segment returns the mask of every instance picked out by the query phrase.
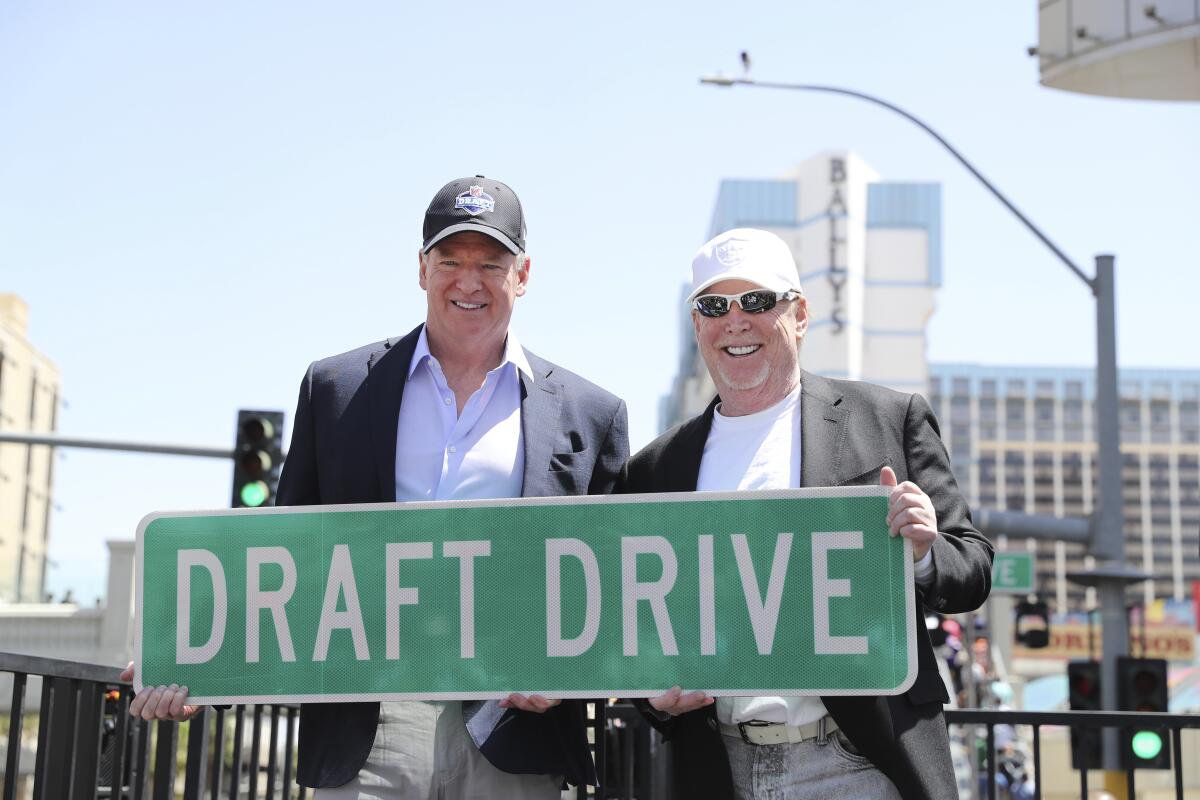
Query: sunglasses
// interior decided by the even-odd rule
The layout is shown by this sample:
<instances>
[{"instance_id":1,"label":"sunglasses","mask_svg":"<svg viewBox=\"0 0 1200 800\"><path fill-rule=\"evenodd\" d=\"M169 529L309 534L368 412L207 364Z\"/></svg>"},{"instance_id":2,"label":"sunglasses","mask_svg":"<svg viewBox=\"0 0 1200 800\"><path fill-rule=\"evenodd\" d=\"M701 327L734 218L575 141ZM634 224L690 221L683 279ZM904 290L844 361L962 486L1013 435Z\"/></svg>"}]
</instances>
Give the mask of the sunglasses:
<instances>
[{"instance_id":1,"label":"sunglasses","mask_svg":"<svg viewBox=\"0 0 1200 800\"><path fill-rule=\"evenodd\" d=\"M708 294L699 296L693 302L693 307L702 315L708 317L720 317L730 312L731 302L736 301L743 312L751 314L765 312L775 307L778 301L792 300L800 296L796 291L775 292L764 290L754 290L737 295Z\"/></svg>"}]
</instances>

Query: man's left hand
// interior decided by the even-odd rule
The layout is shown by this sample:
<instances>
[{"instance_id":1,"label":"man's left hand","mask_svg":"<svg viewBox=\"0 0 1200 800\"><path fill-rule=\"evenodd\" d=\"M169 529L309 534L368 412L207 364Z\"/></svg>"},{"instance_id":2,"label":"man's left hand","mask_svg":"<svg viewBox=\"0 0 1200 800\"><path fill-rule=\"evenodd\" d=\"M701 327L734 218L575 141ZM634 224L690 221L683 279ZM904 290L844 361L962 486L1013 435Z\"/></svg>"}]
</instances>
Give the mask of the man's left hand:
<instances>
[{"instance_id":1,"label":"man's left hand","mask_svg":"<svg viewBox=\"0 0 1200 800\"><path fill-rule=\"evenodd\" d=\"M527 696L517 693L512 693L506 698L499 701L498 705L502 708L513 708L534 713L543 713L560 704L562 700L556 699L550 699L540 695L534 694Z\"/></svg>"},{"instance_id":2,"label":"man's left hand","mask_svg":"<svg viewBox=\"0 0 1200 800\"><path fill-rule=\"evenodd\" d=\"M887 522L892 536L902 536L912 541L914 561L920 561L929 551L934 541L939 535L936 516L931 500L918 486L908 481L898 484L896 474L890 467L886 466L881 469L880 484L890 488Z\"/></svg>"}]
</instances>

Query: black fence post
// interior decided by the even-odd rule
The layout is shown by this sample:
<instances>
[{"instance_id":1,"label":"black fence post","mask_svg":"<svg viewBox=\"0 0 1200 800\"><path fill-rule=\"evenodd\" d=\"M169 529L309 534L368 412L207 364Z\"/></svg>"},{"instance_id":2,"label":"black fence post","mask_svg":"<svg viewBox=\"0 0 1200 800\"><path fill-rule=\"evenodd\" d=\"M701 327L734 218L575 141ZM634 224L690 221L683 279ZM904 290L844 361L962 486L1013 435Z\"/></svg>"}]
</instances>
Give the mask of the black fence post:
<instances>
[{"instance_id":1,"label":"black fence post","mask_svg":"<svg viewBox=\"0 0 1200 800\"><path fill-rule=\"evenodd\" d=\"M225 708L214 708L215 720L211 748L211 766L209 792L211 800L218 800L222 780L224 763L225 721Z\"/></svg>"},{"instance_id":2,"label":"black fence post","mask_svg":"<svg viewBox=\"0 0 1200 800\"><path fill-rule=\"evenodd\" d=\"M104 687L100 684L88 681L78 684L78 705L72 747L74 762L70 771L71 786L69 795L74 800L88 800L95 797L98 782L104 699Z\"/></svg>"},{"instance_id":3,"label":"black fence post","mask_svg":"<svg viewBox=\"0 0 1200 800\"><path fill-rule=\"evenodd\" d=\"M19 782L19 768L22 731L24 720L24 709L27 675L21 672L13 674L13 683L8 740L8 750L6 756L6 777L3 789L3 800L15 800L15 795Z\"/></svg>"},{"instance_id":4,"label":"black fence post","mask_svg":"<svg viewBox=\"0 0 1200 800\"><path fill-rule=\"evenodd\" d=\"M209 732L209 715L206 709L201 711L188 722L188 743L185 770L184 800L201 800L205 787Z\"/></svg>"},{"instance_id":5,"label":"black fence post","mask_svg":"<svg viewBox=\"0 0 1200 800\"><path fill-rule=\"evenodd\" d=\"M153 778L153 800L174 800L174 789L176 774L176 759L179 725L169 720L160 720L155 723L155 760Z\"/></svg>"}]
</instances>

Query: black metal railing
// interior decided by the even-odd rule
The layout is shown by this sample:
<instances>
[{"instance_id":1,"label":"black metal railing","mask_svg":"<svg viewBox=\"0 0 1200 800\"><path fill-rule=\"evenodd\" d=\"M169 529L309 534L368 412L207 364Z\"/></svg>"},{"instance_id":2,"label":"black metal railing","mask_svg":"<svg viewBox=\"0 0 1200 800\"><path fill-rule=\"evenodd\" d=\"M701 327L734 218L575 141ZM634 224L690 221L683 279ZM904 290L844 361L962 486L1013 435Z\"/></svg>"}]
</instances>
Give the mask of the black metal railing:
<instances>
[{"instance_id":1,"label":"black metal railing","mask_svg":"<svg viewBox=\"0 0 1200 800\"><path fill-rule=\"evenodd\" d=\"M981 769L980 794L990 800L998 798L996 728L1002 725L1032 727L1032 782L1034 798L1042 798L1043 780L1041 742L1043 728L1062 726L1078 732L1085 744L1089 736L1099 738L1104 728L1123 730L1150 728L1168 731L1176 799L1185 798L1181 752L1181 730L1200 728L1200 715L1115 712L1044 712L981 710L946 710L945 715L948 726L965 726L969 739L980 738L986 749ZM604 797L622 800L666 800L670 795L669 747L662 750L660 739L632 705L621 703L608 709L610 754ZM1124 770L1129 798L1135 797L1136 770L1131 767ZM1080 770L1080 798L1088 798L1089 782L1088 769ZM975 747L968 747L968 758L975 758Z\"/></svg>"},{"instance_id":2,"label":"black metal railing","mask_svg":"<svg viewBox=\"0 0 1200 800\"><path fill-rule=\"evenodd\" d=\"M123 800L175 800L180 776L185 800L257 798L305 798L308 790L293 783L297 706L238 706L205 710L187 723L134 719L128 713L133 687L120 681L118 668L0 652L0 674L11 674L12 686L2 800L52 800L86 798L119 798ZM31 770L23 757L25 732L32 727L37 740ZM41 679L36 718L31 711L29 683ZM181 753L180 737L186 730L186 745Z\"/></svg>"},{"instance_id":3,"label":"black metal railing","mask_svg":"<svg viewBox=\"0 0 1200 800\"><path fill-rule=\"evenodd\" d=\"M1151 713L1072 711L1068 712L1041 712L998 710L959 710L945 711L947 725L985 726L986 730L985 786L988 800L997 800L995 728L999 725L1032 727L1033 782L1036 800L1041 799L1041 729L1048 726L1062 726L1080 733L1084 743L1092 736L1098 743L1104 729L1129 730L1148 728L1168 731L1175 792L1176 800L1185 800L1181 732L1185 728L1200 729L1200 715ZM1087 759L1080 759L1080 798L1087 798L1089 793L1089 771ZM1125 772L1127 797L1135 798L1137 769L1127 765Z\"/></svg>"},{"instance_id":4,"label":"black metal railing","mask_svg":"<svg viewBox=\"0 0 1200 800\"><path fill-rule=\"evenodd\" d=\"M1 800L53 800L68 799L173 800L181 794L184 800L279 800L306 799L309 790L294 783L298 707L293 705L256 705L206 709L186 723L134 719L127 714L133 694L131 684L120 681L118 668L32 656L0 652L0 672L13 678ZM603 702L591 702L587 711L589 734L600 776L603 781L606 723ZM29 683L41 681L36 715L30 712ZM576 798L602 797L595 787L579 787ZM37 744L33 753L23 753L27 728ZM181 736L186 735L186 745L181 749ZM182 777L182 793L176 789Z\"/></svg>"},{"instance_id":5,"label":"black metal railing","mask_svg":"<svg viewBox=\"0 0 1200 800\"><path fill-rule=\"evenodd\" d=\"M298 708L287 704L209 708L183 725L167 721L147 722L127 715L133 687L120 681L117 668L0 652L0 674L10 674L12 683L2 800L51 800L84 798L134 800L218 800L307 798L308 790L294 783ZM1200 728L1200 715L1111 712L1039 712L983 710L946 710L948 726L964 726L968 738L986 741L980 785L989 800L997 798L997 725L1031 727L1034 797L1042 797L1042 728L1060 726L1098 742L1102 730L1156 729L1168 733L1176 798L1184 797L1181 730ZM580 787L575 796L648 800L669 795L668 756L658 738L632 706L589 703L588 722L602 788ZM1080 764L1080 797L1088 797L1089 772L1085 758ZM1135 796L1137 769L1125 768L1128 797ZM28 691L31 681L41 680L40 695L34 700ZM26 735L37 742L35 752L26 754ZM182 793L175 787L182 777Z\"/></svg>"}]
</instances>

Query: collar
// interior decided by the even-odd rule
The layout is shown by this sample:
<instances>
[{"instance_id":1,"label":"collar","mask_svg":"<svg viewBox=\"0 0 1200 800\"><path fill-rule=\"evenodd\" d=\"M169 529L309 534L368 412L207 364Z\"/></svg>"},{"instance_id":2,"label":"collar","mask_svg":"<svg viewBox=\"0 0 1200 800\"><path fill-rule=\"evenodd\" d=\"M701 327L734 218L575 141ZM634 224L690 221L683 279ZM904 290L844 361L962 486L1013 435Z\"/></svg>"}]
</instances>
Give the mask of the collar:
<instances>
[{"instance_id":1,"label":"collar","mask_svg":"<svg viewBox=\"0 0 1200 800\"><path fill-rule=\"evenodd\" d=\"M500 367L510 363L514 366L519 373L523 373L531 383L535 380L533 372L529 364L524 351L515 332L510 329L507 333ZM420 364L427 359L435 359L429 350L426 327L422 325L409 365L407 376L409 380Z\"/></svg>"}]
</instances>

